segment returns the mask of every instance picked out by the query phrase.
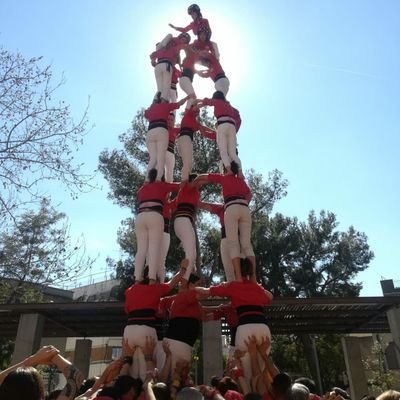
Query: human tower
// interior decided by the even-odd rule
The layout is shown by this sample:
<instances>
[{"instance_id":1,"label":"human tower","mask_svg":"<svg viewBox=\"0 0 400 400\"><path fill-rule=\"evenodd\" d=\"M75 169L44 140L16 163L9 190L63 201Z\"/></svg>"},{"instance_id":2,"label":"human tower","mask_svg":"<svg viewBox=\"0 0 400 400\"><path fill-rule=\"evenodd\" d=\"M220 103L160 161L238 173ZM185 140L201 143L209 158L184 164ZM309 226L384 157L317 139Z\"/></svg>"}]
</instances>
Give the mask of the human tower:
<instances>
[{"instance_id":1,"label":"human tower","mask_svg":"<svg viewBox=\"0 0 400 400\"><path fill-rule=\"evenodd\" d=\"M187 27L169 26L181 33L176 36L169 34L157 44L150 56L155 75L157 88L152 104L146 109L144 114L148 121L146 143L149 155L145 181L138 191L139 211L134 225L137 242L134 272L135 283L125 291L125 310L128 316L128 321L124 331L124 339L129 346L137 349L132 359L131 376L144 378L146 371L146 359L142 350L145 346L154 345L153 356L159 369L165 367L166 352L172 359L169 376L173 376L175 367L182 362L190 363L192 348L200 332L201 321L211 317L201 307L199 300L209 296L230 297L230 313L234 315L231 325L233 340L232 347L246 352L248 337L254 335L260 343L271 337L265 318L263 310L273 297L256 282L256 259L251 243L251 217L248 206L251 196L251 192L243 177L241 162L238 156L236 136L241 124L240 114L227 100L230 82L220 64L218 46L211 39L211 30L208 20L203 17L199 6L193 3L187 10L193 21ZM198 207L218 215L221 226L221 238L220 251L227 282L207 288L198 287L200 278L196 273L196 237L194 223ZM216 140L220 156L221 173L206 173L198 175L192 173L193 137L199 133L211 140ZM170 221L173 221L173 229L183 248L185 257L179 270L169 282L165 283L165 264L170 242ZM223 199L220 205L200 201L200 188L207 183L213 183L221 186ZM215 90L211 98L197 99L193 85L194 75L214 81ZM217 123L216 131L201 125L198 120L200 108L206 106L213 107ZM173 182L175 163L175 145L182 160L181 182ZM251 379L251 369L245 353L243 360L244 377ZM175 126L176 111L186 103L180 126ZM176 295L165 297L179 281L179 290ZM177 83L186 96L177 102ZM169 315L168 327L163 331L161 322ZM189 31L197 37L192 43ZM181 62L181 53L185 54Z\"/></svg>"}]
</instances>

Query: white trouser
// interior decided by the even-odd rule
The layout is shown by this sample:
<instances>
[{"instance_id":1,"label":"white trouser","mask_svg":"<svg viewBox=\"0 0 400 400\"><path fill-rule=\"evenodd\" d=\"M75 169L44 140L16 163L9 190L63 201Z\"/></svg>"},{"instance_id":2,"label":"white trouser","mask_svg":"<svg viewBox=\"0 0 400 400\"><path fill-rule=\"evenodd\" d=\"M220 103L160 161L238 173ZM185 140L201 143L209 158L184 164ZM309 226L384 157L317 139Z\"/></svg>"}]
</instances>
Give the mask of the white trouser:
<instances>
[{"instance_id":1,"label":"white trouser","mask_svg":"<svg viewBox=\"0 0 400 400\"><path fill-rule=\"evenodd\" d=\"M124 330L124 335L123 333L124 340L127 339L130 347L141 346L135 351L133 359L133 363L130 369L130 375L134 378L140 378L144 381L146 374L146 362L143 353L141 349L146 343L146 336L152 337L157 342L157 336L156 331L154 328L144 325L127 325Z\"/></svg>"},{"instance_id":2,"label":"white trouser","mask_svg":"<svg viewBox=\"0 0 400 400\"><path fill-rule=\"evenodd\" d=\"M241 359L242 366L244 375L248 382L251 382L252 373L251 366L250 356L246 345L244 340L248 341L249 336L254 335L257 340L257 344L261 344L262 338L267 336L271 340L271 335L269 327L265 324L261 323L249 323L251 324L239 325L237 328L235 346L238 349L246 352L244 356ZM259 355L259 364L262 371L264 370L264 363ZM267 350L267 354L269 354L270 348Z\"/></svg>"},{"instance_id":3,"label":"white trouser","mask_svg":"<svg viewBox=\"0 0 400 400\"><path fill-rule=\"evenodd\" d=\"M222 238L220 242L220 249L221 259L224 269L227 283L235 280L235 276L232 262L232 258L230 257L228 243L227 238Z\"/></svg>"},{"instance_id":4,"label":"white trouser","mask_svg":"<svg viewBox=\"0 0 400 400\"><path fill-rule=\"evenodd\" d=\"M214 86L216 91L220 91L224 94L225 98L229 90L230 84L230 82L228 78L226 77L222 77L216 81Z\"/></svg>"},{"instance_id":5,"label":"white trouser","mask_svg":"<svg viewBox=\"0 0 400 400\"><path fill-rule=\"evenodd\" d=\"M192 82L187 76L182 76L179 80L179 85L182 90L187 94L185 95L195 94L195 93ZM186 109L189 109L193 103L194 101L194 99L189 99L186 104Z\"/></svg>"},{"instance_id":6,"label":"white trouser","mask_svg":"<svg viewBox=\"0 0 400 400\"><path fill-rule=\"evenodd\" d=\"M160 266L157 273L158 279L162 284L165 280L165 266L166 258L168 254L170 243L170 233L163 232L162 237L162 239L160 249Z\"/></svg>"},{"instance_id":7,"label":"white trouser","mask_svg":"<svg viewBox=\"0 0 400 400\"><path fill-rule=\"evenodd\" d=\"M224 219L227 242L231 259L236 258L241 256L241 252L247 257L255 255L251 244L251 232L252 222L250 212L247 206L236 204L234 204L227 207L224 214Z\"/></svg>"},{"instance_id":8,"label":"white trouser","mask_svg":"<svg viewBox=\"0 0 400 400\"><path fill-rule=\"evenodd\" d=\"M160 245L164 228L164 221L163 217L160 213L152 211L139 213L135 222L135 231L137 243L137 250L135 256L135 269L134 274L136 282L143 279L143 273L146 257L148 262L149 270L149 278L155 280L160 263Z\"/></svg>"},{"instance_id":9,"label":"white trouser","mask_svg":"<svg viewBox=\"0 0 400 400\"><path fill-rule=\"evenodd\" d=\"M186 343L173 339L167 338L163 339L168 342L171 352L171 374L173 374L176 366L177 361L183 360L188 362L190 366L192 354L192 347Z\"/></svg>"},{"instance_id":10,"label":"white trouser","mask_svg":"<svg viewBox=\"0 0 400 400\"><path fill-rule=\"evenodd\" d=\"M226 168L230 168L231 161L236 161L241 169L241 163L239 158L236 153L237 142L236 137L236 130L234 125L230 123L223 123L218 125L216 139L220 154L221 159L223 163Z\"/></svg>"},{"instance_id":11,"label":"white trouser","mask_svg":"<svg viewBox=\"0 0 400 400\"><path fill-rule=\"evenodd\" d=\"M170 87L170 93L169 98L171 103L173 103L177 102L177 89L175 88ZM175 114L175 111L174 112Z\"/></svg>"},{"instance_id":12,"label":"white trouser","mask_svg":"<svg viewBox=\"0 0 400 400\"><path fill-rule=\"evenodd\" d=\"M170 183L173 182L173 175L175 164L175 154L169 151L166 151L165 160L165 181Z\"/></svg>"},{"instance_id":13,"label":"white trouser","mask_svg":"<svg viewBox=\"0 0 400 400\"><path fill-rule=\"evenodd\" d=\"M172 67L167 63L159 63L154 67L155 79L156 79L157 91L161 93L161 97L165 99L165 100L169 100L172 74Z\"/></svg>"},{"instance_id":14,"label":"white trouser","mask_svg":"<svg viewBox=\"0 0 400 400\"><path fill-rule=\"evenodd\" d=\"M157 270L157 278L159 282L163 283L165 280L165 261L168 253L170 242L170 234L163 231L160 249L160 259L159 266ZM146 264L149 265L149 255L147 252L146 259Z\"/></svg>"},{"instance_id":15,"label":"white trouser","mask_svg":"<svg viewBox=\"0 0 400 400\"><path fill-rule=\"evenodd\" d=\"M193 160L193 142L191 138L187 135L182 135L177 138L177 144L179 153L181 157L182 161L181 181L189 181L189 174L191 173Z\"/></svg>"},{"instance_id":16,"label":"white trouser","mask_svg":"<svg viewBox=\"0 0 400 400\"><path fill-rule=\"evenodd\" d=\"M196 259L197 255L196 248L196 237L194 229L192 223L190 219L186 217L177 217L174 221L174 230L176 235L180 241L182 245L185 254L185 258L189 260L189 264L183 277L184 279L188 280L191 272L196 270Z\"/></svg>"},{"instance_id":17,"label":"white trouser","mask_svg":"<svg viewBox=\"0 0 400 400\"><path fill-rule=\"evenodd\" d=\"M165 161L166 154L168 146L168 132L166 128L160 127L156 127L148 131L146 137L146 143L149 154L149 160L147 168L147 172L146 177L151 169L156 168L157 170L157 180L160 180L164 173Z\"/></svg>"}]
</instances>

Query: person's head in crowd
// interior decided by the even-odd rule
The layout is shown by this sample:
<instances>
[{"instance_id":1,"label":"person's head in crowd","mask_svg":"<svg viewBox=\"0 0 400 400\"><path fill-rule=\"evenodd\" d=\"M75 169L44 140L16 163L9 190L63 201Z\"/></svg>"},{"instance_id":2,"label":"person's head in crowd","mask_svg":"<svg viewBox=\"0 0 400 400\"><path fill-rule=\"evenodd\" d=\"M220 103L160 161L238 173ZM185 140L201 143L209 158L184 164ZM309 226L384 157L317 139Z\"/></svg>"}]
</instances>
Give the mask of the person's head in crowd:
<instances>
[{"instance_id":1,"label":"person's head in crowd","mask_svg":"<svg viewBox=\"0 0 400 400\"><path fill-rule=\"evenodd\" d=\"M55 390L54 390L48 394L45 398L45 400L57 400L58 397L62 391L61 389L57 389Z\"/></svg>"},{"instance_id":2,"label":"person's head in crowd","mask_svg":"<svg viewBox=\"0 0 400 400\"><path fill-rule=\"evenodd\" d=\"M40 375L36 369L32 367L21 367L9 373L4 380L0 387L0 399L44 400L45 396L45 393L43 381Z\"/></svg>"},{"instance_id":3,"label":"person's head in crowd","mask_svg":"<svg viewBox=\"0 0 400 400\"><path fill-rule=\"evenodd\" d=\"M292 383L290 375L284 372L279 372L274 378L272 382L272 388L275 394L277 395L281 394L282 395L286 393L289 388L290 388Z\"/></svg>"},{"instance_id":4,"label":"person's head in crowd","mask_svg":"<svg viewBox=\"0 0 400 400\"><path fill-rule=\"evenodd\" d=\"M138 394L138 379L133 378L129 375L120 375L114 383L114 387L116 391L119 396L124 398L124 400L133 400L137 398L140 392ZM142 384L141 380L139 384Z\"/></svg>"},{"instance_id":5,"label":"person's head in crowd","mask_svg":"<svg viewBox=\"0 0 400 400\"><path fill-rule=\"evenodd\" d=\"M165 383L161 382L156 382L152 387L154 395L157 400L169 400L171 399L171 395L170 391L168 387Z\"/></svg>"},{"instance_id":6,"label":"person's head in crowd","mask_svg":"<svg viewBox=\"0 0 400 400\"><path fill-rule=\"evenodd\" d=\"M310 393L316 393L316 386L315 382L311 378L305 377L300 377L296 379L294 383L299 383L304 385L309 389Z\"/></svg>"},{"instance_id":7,"label":"person's head in crowd","mask_svg":"<svg viewBox=\"0 0 400 400\"><path fill-rule=\"evenodd\" d=\"M201 394L199 390L193 387L185 387L179 391L176 396L176 400L203 400L203 395Z\"/></svg>"},{"instance_id":8,"label":"person's head in crowd","mask_svg":"<svg viewBox=\"0 0 400 400\"><path fill-rule=\"evenodd\" d=\"M216 376L212 376L210 381L211 387L216 388L218 384L221 379L221 377Z\"/></svg>"},{"instance_id":9,"label":"person's head in crowd","mask_svg":"<svg viewBox=\"0 0 400 400\"><path fill-rule=\"evenodd\" d=\"M259 393L251 392L244 395L243 400L262 400L262 396Z\"/></svg>"},{"instance_id":10,"label":"person's head in crowd","mask_svg":"<svg viewBox=\"0 0 400 400\"><path fill-rule=\"evenodd\" d=\"M233 390L227 390L224 396L225 400L243 400L243 395L237 391Z\"/></svg>"},{"instance_id":11,"label":"person's head in crowd","mask_svg":"<svg viewBox=\"0 0 400 400\"><path fill-rule=\"evenodd\" d=\"M376 400L400 400L400 392L398 391L392 390L388 390L384 392L377 397Z\"/></svg>"},{"instance_id":12,"label":"person's head in crowd","mask_svg":"<svg viewBox=\"0 0 400 400\"><path fill-rule=\"evenodd\" d=\"M300 383L293 383L287 392L287 399L290 400L308 400L310 393L309 389L304 385Z\"/></svg>"},{"instance_id":13,"label":"person's head in crowd","mask_svg":"<svg viewBox=\"0 0 400 400\"><path fill-rule=\"evenodd\" d=\"M80 388L77 393L77 396L80 396L93 386L97 379L100 379L97 377L92 377L85 380Z\"/></svg>"},{"instance_id":14,"label":"person's head in crowd","mask_svg":"<svg viewBox=\"0 0 400 400\"><path fill-rule=\"evenodd\" d=\"M239 388L237 383L231 378L226 376L227 377L223 377L219 382L217 388L221 394L223 397L228 390L238 391L239 393Z\"/></svg>"},{"instance_id":15,"label":"person's head in crowd","mask_svg":"<svg viewBox=\"0 0 400 400\"><path fill-rule=\"evenodd\" d=\"M108 386L110 387L105 387L96 395L95 399L100 400L118 400L119 398L118 394L116 390L113 386Z\"/></svg>"},{"instance_id":16,"label":"person's head in crowd","mask_svg":"<svg viewBox=\"0 0 400 400\"><path fill-rule=\"evenodd\" d=\"M350 399L350 395L343 389L338 387L333 387L331 391L332 392L333 392L337 395L339 395L343 397L345 399Z\"/></svg>"},{"instance_id":17,"label":"person's head in crowd","mask_svg":"<svg viewBox=\"0 0 400 400\"><path fill-rule=\"evenodd\" d=\"M366 394L367 395L365 395L360 399L363 400L376 400L376 397L375 396Z\"/></svg>"}]
</instances>

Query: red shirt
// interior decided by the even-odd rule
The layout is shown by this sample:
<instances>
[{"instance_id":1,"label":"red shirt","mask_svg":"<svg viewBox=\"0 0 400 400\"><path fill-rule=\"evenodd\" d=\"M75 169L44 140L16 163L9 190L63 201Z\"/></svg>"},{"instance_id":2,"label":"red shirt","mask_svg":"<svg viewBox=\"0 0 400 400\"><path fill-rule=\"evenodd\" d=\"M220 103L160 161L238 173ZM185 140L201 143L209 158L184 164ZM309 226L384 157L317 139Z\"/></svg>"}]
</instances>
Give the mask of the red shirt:
<instances>
[{"instance_id":1,"label":"red shirt","mask_svg":"<svg viewBox=\"0 0 400 400\"><path fill-rule=\"evenodd\" d=\"M157 310L159 305L160 299L163 296L167 295L171 289L168 283L157 283L150 285L134 284L125 290L125 312L128 314L133 311L143 309L152 309Z\"/></svg>"},{"instance_id":2,"label":"red shirt","mask_svg":"<svg viewBox=\"0 0 400 400\"><path fill-rule=\"evenodd\" d=\"M238 327L239 319L235 309L233 308L231 304L223 304L225 305L220 305L217 309L213 311L213 319L216 320L220 319L224 317L230 328Z\"/></svg>"},{"instance_id":3,"label":"red shirt","mask_svg":"<svg viewBox=\"0 0 400 400\"><path fill-rule=\"evenodd\" d=\"M231 117L235 122L236 120L238 111L234 108L232 107L228 101L217 99L209 99L205 98L207 99L203 99L203 103L205 106L209 106L214 107L214 114L217 119L221 117Z\"/></svg>"},{"instance_id":4,"label":"red shirt","mask_svg":"<svg viewBox=\"0 0 400 400\"><path fill-rule=\"evenodd\" d=\"M176 207L178 207L180 203L185 203L190 204L196 209L198 205L198 203L200 199L200 194L197 188L190 186L190 184L185 184L180 190L178 193L176 200Z\"/></svg>"},{"instance_id":5,"label":"red shirt","mask_svg":"<svg viewBox=\"0 0 400 400\"><path fill-rule=\"evenodd\" d=\"M163 217L166 219L170 220L171 218L172 213L174 206L173 202L170 202L168 201L164 203L163 212Z\"/></svg>"},{"instance_id":6,"label":"red shirt","mask_svg":"<svg viewBox=\"0 0 400 400\"><path fill-rule=\"evenodd\" d=\"M188 128L194 131L198 130L200 125L197 119L197 118L199 114L199 110L192 107L185 110L182 120L180 125L182 130L183 129Z\"/></svg>"},{"instance_id":7,"label":"red shirt","mask_svg":"<svg viewBox=\"0 0 400 400\"><path fill-rule=\"evenodd\" d=\"M209 212L218 216L220 223L223 228L224 224L224 205L222 204L209 204L210 209Z\"/></svg>"},{"instance_id":8,"label":"red shirt","mask_svg":"<svg viewBox=\"0 0 400 400\"><path fill-rule=\"evenodd\" d=\"M178 42L174 39L172 39L173 43L169 42L168 45L152 53L150 56L151 59L155 59L159 60L162 59L166 59L173 65L175 64L181 50L185 48L188 44Z\"/></svg>"},{"instance_id":9,"label":"red shirt","mask_svg":"<svg viewBox=\"0 0 400 400\"><path fill-rule=\"evenodd\" d=\"M175 143L176 139L177 136L180 130L180 128L174 127L170 127L169 129L168 127L169 141Z\"/></svg>"},{"instance_id":10,"label":"red shirt","mask_svg":"<svg viewBox=\"0 0 400 400\"><path fill-rule=\"evenodd\" d=\"M202 310L195 291L193 290L184 290L173 296L163 299L164 305L168 305L170 313L170 319L180 317L193 318L198 320L202 320Z\"/></svg>"},{"instance_id":11,"label":"red shirt","mask_svg":"<svg viewBox=\"0 0 400 400\"><path fill-rule=\"evenodd\" d=\"M238 307L243 305L264 306L268 305L271 301L269 297L262 286L256 283L246 280L242 282L235 281L214 286L210 287L210 296L228 297L231 299L231 303L232 307L236 309Z\"/></svg>"},{"instance_id":12,"label":"red shirt","mask_svg":"<svg viewBox=\"0 0 400 400\"><path fill-rule=\"evenodd\" d=\"M199 55L192 46L190 46L184 51L186 52L186 56L183 61L182 64L182 69L189 69L193 71L194 69L194 65L199 59Z\"/></svg>"},{"instance_id":13,"label":"red shirt","mask_svg":"<svg viewBox=\"0 0 400 400\"><path fill-rule=\"evenodd\" d=\"M166 197L169 192L178 191L180 186L180 183L168 183L160 181L154 182L149 182L142 185L139 189L137 193L137 197L139 202L156 200L162 202L164 205Z\"/></svg>"},{"instance_id":14,"label":"red shirt","mask_svg":"<svg viewBox=\"0 0 400 400\"><path fill-rule=\"evenodd\" d=\"M218 75L225 74L225 73L219 61L215 56L214 54L210 52L206 57L209 62L209 66L208 66L210 74L211 79L215 80L215 79Z\"/></svg>"},{"instance_id":15,"label":"red shirt","mask_svg":"<svg viewBox=\"0 0 400 400\"><path fill-rule=\"evenodd\" d=\"M202 27L206 26L210 31L211 33L211 29L208 20L204 18L196 18L198 19L192 22L187 26L183 28L176 28L179 32L183 32L184 33L189 31L192 30L193 34L196 35L198 34L198 31L200 27Z\"/></svg>"},{"instance_id":16,"label":"red shirt","mask_svg":"<svg viewBox=\"0 0 400 400\"><path fill-rule=\"evenodd\" d=\"M172 71L171 84L175 84L175 86L178 82L178 81L182 74L182 71L174 66Z\"/></svg>"},{"instance_id":17,"label":"red shirt","mask_svg":"<svg viewBox=\"0 0 400 400\"><path fill-rule=\"evenodd\" d=\"M225 199L229 197L236 196L241 197L250 202L251 197L251 193L250 189L246 183L242 178L232 175L223 175L214 173L210 173L208 176L208 181L210 182L217 183L221 185L224 198Z\"/></svg>"},{"instance_id":18,"label":"red shirt","mask_svg":"<svg viewBox=\"0 0 400 400\"><path fill-rule=\"evenodd\" d=\"M150 107L145 110L144 115L144 116L150 123L154 121L167 121L169 113L179 108L181 106L177 103L154 103L150 105Z\"/></svg>"}]
</instances>

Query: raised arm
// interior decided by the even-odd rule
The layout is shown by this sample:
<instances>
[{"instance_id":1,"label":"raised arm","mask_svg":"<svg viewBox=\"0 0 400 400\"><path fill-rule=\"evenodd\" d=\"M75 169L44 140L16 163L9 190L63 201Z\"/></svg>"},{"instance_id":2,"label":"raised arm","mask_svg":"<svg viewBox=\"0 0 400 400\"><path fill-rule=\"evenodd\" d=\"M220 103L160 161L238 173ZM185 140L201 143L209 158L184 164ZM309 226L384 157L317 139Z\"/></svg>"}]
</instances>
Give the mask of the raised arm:
<instances>
[{"instance_id":1,"label":"raised arm","mask_svg":"<svg viewBox=\"0 0 400 400\"><path fill-rule=\"evenodd\" d=\"M50 346L45 346L41 348L34 354L28 357L22 361L18 363L13 365L5 370L0 372L0 385L6 377L10 372L14 371L20 367L31 367L42 364L47 364L47 365L52 363L52 358L59 354L59 350L53 346L49 345Z\"/></svg>"}]
</instances>

